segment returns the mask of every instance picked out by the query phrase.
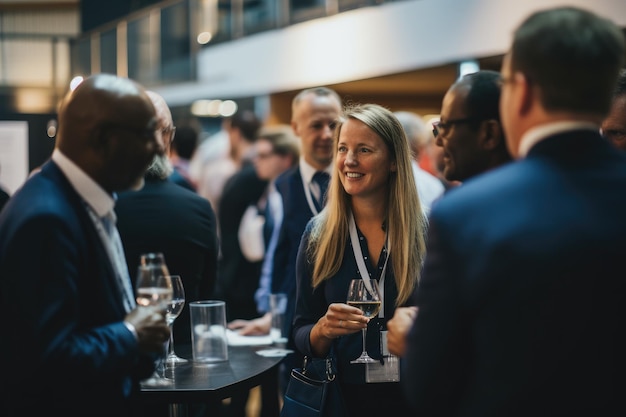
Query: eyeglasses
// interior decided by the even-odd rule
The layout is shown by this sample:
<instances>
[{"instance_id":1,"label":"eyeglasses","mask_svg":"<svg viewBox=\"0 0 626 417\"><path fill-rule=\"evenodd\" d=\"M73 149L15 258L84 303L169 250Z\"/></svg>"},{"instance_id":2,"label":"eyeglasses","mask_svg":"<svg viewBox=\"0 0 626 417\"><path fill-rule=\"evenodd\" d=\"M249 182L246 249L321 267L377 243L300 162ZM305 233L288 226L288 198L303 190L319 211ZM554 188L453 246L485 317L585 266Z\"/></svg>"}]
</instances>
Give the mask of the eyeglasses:
<instances>
[{"instance_id":1,"label":"eyeglasses","mask_svg":"<svg viewBox=\"0 0 626 417\"><path fill-rule=\"evenodd\" d=\"M456 119L448 120L447 122L443 122L440 120L432 123L433 129L432 131L436 139L440 134L443 135L449 129L453 126L457 124L470 123L481 121L482 119L471 117L468 118Z\"/></svg>"},{"instance_id":2,"label":"eyeglasses","mask_svg":"<svg viewBox=\"0 0 626 417\"><path fill-rule=\"evenodd\" d=\"M169 139L170 144L174 139L176 130L176 126L171 126L173 127L162 128L160 131L163 139Z\"/></svg>"},{"instance_id":3,"label":"eyeglasses","mask_svg":"<svg viewBox=\"0 0 626 417\"><path fill-rule=\"evenodd\" d=\"M275 152L271 151L267 152L264 152L256 153L255 158L259 160L264 160L269 158L274 155L275 155Z\"/></svg>"}]
</instances>

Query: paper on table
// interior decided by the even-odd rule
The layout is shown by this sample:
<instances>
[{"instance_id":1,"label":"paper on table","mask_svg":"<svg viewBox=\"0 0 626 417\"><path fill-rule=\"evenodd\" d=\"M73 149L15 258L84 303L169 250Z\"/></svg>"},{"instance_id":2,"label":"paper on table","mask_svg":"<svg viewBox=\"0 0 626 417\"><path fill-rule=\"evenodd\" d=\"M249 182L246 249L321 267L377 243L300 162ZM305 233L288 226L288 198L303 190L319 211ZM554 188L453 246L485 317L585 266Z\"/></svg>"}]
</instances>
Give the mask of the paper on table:
<instances>
[{"instance_id":1,"label":"paper on table","mask_svg":"<svg viewBox=\"0 0 626 417\"><path fill-rule=\"evenodd\" d=\"M227 334L228 344L231 346L243 346L264 345L268 345L272 344L272 339L270 335L258 336L242 336L236 331L231 330L227 328Z\"/></svg>"},{"instance_id":2,"label":"paper on table","mask_svg":"<svg viewBox=\"0 0 626 417\"><path fill-rule=\"evenodd\" d=\"M284 356L295 351L287 349L273 348L275 349L269 348L271 349L265 349L257 351L256 353L261 356L268 357L280 357Z\"/></svg>"}]
</instances>

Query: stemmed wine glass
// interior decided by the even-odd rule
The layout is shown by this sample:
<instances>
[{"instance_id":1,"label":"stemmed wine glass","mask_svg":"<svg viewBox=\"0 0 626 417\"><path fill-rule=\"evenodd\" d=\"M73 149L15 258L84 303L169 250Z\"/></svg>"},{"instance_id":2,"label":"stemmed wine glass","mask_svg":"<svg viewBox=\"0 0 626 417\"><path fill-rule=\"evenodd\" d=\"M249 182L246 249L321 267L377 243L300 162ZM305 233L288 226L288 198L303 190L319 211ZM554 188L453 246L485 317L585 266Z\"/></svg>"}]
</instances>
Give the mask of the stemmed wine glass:
<instances>
[{"instance_id":1,"label":"stemmed wine glass","mask_svg":"<svg viewBox=\"0 0 626 417\"><path fill-rule=\"evenodd\" d=\"M162 253L149 253L141 255L136 284L136 300L138 305L153 309L158 312L166 315L168 307L172 302L173 294L172 282L163 257ZM164 354L157 362L153 374L147 379L140 382L146 386L157 387L170 385L172 381L160 376L157 371L165 357L165 345L164 348Z\"/></svg>"},{"instance_id":2,"label":"stemmed wine glass","mask_svg":"<svg viewBox=\"0 0 626 417\"><path fill-rule=\"evenodd\" d=\"M172 282L173 296L171 301L168 305L166 317L167 322L170 327L170 337L168 347L168 353L166 359L166 363L169 365L174 365L178 363L185 363L189 361L176 355L174 347L173 324L182 311L185 303L185 296L184 289L181 277L178 275L171 275L170 277Z\"/></svg>"},{"instance_id":3,"label":"stemmed wine glass","mask_svg":"<svg viewBox=\"0 0 626 417\"><path fill-rule=\"evenodd\" d=\"M381 307L381 303L377 281L371 279L369 288L362 279L353 279L350 283L347 299L347 304L358 308L362 310L365 317L371 318L377 315ZM356 359L349 363L359 363L378 362L369 356L366 350L366 341L367 327L362 329L362 339L363 349L361 355Z\"/></svg>"}]
</instances>

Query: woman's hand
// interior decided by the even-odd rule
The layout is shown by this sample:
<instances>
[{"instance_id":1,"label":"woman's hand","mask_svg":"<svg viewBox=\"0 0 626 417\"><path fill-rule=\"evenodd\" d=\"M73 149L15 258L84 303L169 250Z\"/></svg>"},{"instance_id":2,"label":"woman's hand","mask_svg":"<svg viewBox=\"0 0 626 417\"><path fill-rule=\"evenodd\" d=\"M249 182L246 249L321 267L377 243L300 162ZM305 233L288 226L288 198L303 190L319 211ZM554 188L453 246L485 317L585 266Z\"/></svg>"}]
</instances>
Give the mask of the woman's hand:
<instances>
[{"instance_id":1,"label":"woman's hand","mask_svg":"<svg viewBox=\"0 0 626 417\"><path fill-rule=\"evenodd\" d=\"M369 318L365 317L360 309L348 305L344 303L334 303L329 305L326 314L320 318L313 328L310 335L310 339L313 349L317 355L324 356L328 351L333 339L349 334L355 333L367 327L367 323L369 322Z\"/></svg>"}]
</instances>

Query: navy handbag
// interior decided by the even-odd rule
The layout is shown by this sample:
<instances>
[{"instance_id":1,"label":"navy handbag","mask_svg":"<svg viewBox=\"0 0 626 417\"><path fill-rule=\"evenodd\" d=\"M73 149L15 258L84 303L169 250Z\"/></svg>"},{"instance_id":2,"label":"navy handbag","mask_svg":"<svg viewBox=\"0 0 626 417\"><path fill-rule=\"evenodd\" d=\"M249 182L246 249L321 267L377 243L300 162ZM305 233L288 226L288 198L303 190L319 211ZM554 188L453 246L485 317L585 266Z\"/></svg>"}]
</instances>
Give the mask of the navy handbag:
<instances>
[{"instance_id":1,"label":"navy handbag","mask_svg":"<svg viewBox=\"0 0 626 417\"><path fill-rule=\"evenodd\" d=\"M326 358L313 358L305 357L302 368L296 368L292 369L284 397L284 403L279 417L343 417L348 416L341 393L334 358L330 356Z\"/></svg>"}]
</instances>

